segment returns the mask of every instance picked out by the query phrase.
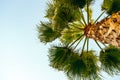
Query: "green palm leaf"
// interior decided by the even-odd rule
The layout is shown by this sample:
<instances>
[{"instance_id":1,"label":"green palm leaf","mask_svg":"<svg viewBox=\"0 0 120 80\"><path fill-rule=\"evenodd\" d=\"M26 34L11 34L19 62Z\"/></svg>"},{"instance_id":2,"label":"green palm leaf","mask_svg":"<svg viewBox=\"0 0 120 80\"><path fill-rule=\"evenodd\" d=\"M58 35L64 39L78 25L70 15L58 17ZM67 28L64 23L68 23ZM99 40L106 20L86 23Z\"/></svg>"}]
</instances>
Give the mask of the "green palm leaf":
<instances>
[{"instance_id":1,"label":"green palm leaf","mask_svg":"<svg viewBox=\"0 0 120 80\"><path fill-rule=\"evenodd\" d=\"M76 54L76 56L72 57L71 58L72 61L71 62L67 69L67 73L68 77L70 77L72 79L79 80L83 80L81 79L86 80L97 80L95 79L100 80L100 78L98 74L99 68L97 65L97 61L98 61L97 57L93 54L93 51L89 51L87 52L83 52L81 56L80 56Z\"/></svg>"},{"instance_id":2,"label":"green palm leaf","mask_svg":"<svg viewBox=\"0 0 120 80\"><path fill-rule=\"evenodd\" d=\"M44 43L50 42L54 40L60 36L60 33L59 33L55 31L53 31L51 24L52 23L44 23L40 22L42 23L38 26L39 37L40 41Z\"/></svg>"},{"instance_id":3,"label":"green palm leaf","mask_svg":"<svg viewBox=\"0 0 120 80\"><path fill-rule=\"evenodd\" d=\"M70 6L73 6L77 8L77 7L81 8L85 8L84 7L87 3L87 1L88 1L89 4L95 0L93 0L53 0L59 2L59 3L63 3Z\"/></svg>"},{"instance_id":4,"label":"green palm leaf","mask_svg":"<svg viewBox=\"0 0 120 80\"><path fill-rule=\"evenodd\" d=\"M83 79L83 75L87 70L87 68L81 57L79 56L77 52L73 52L70 56L69 61L69 65L66 66L65 70L64 70L68 77L69 78L72 80L81 80L82 77Z\"/></svg>"},{"instance_id":5,"label":"green palm leaf","mask_svg":"<svg viewBox=\"0 0 120 80\"><path fill-rule=\"evenodd\" d=\"M101 68L106 72L111 75L114 75L118 73L119 71L120 73L120 49L117 48L112 46L108 46L110 47L105 48L105 52L101 51L100 54Z\"/></svg>"},{"instance_id":6,"label":"green palm leaf","mask_svg":"<svg viewBox=\"0 0 120 80\"><path fill-rule=\"evenodd\" d=\"M54 11L55 13L55 7L53 3L52 2L48 2L47 4L47 8L45 17L51 20L52 20L52 19L55 14Z\"/></svg>"},{"instance_id":7,"label":"green palm leaf","mask_svg":"<svg viewBox=\"0 0 120 80\"><path fill-rule=\"evenodd\" d=\"M83 75L87 72L87 68L85 64L82 59L78 56L75 57L74 55L71 59L73 58L75 60L70 62L72 63L67 67L67 68L66 72L68 77L72 79L73 80L81 80L82 77L83 79Z\"/></svg>"},{"instance_id":8,"label":"green palm leaf","mask_svg":"<svg viewBox=\"0 0 120 80\"><path fill-rule=\"evenodd\" d=\"M92 17L93 17L93 12L91 7L87 7L89 8L88 11L86 6L85 9L86 12L89 16L89 20L92 24L94 21Z\"/></svg>"},{"instance_id":9,"label":"green palm leaf","mask_svg":"<svg viewBox=\"0 0 120 80\"><path fill-rule=\"evenodd\" d=\"M71 49L68 48L63 46L64 47L60 47L54 46L50 48L49 53L50 66L57 69L58 70L64 70L64 69L69 63L69 58L72 52Z\"/></svg>"},{"instance_id":10,"label":"green palm leaf","mask_svg":"<svg viewBox=\"0 0 120 80\"><path fill-rule=\"evenodd\" d=\"M87 71L84 76L89 79L92 80L100 80L101 78L99 76L98 71L99 73L99 68L97 63L98 61L98 60L97 56L94 55L94 51L87 51L89 52L85 51L84 51L81 56L82 56L82 58L87 68Z\"/></svg>"},{"instance_id":11,"label":"green palm leaf","mask_svg":"<svg viewBox=\"0 0 120 80\"><path fill-rule=\"evenodd\" d=\"M56 8L53 18L52 17L53 21L52 23L53 25L55 30L57 30L61 31L65 28L68 27L68 23L71 22L78 20L80 20L80 15L81 17L79 10L80 9L73 9L72 7L66 6L63 4L58 4L60 5Z\"/></svg>"},{"instance_id":12,"label":"green palm leaf","mask_svg":"<svg viewBox=\"0 0 120 80\"><path fill-rule=\"evenodd\" d=\"M64 29L61 34L63 35L60 37L60 38L62 42L69 43L73 42L74 40L78 38L82 35L84 34L84 26L82 25L78 22L74 22L70 24L69 23L69 28Z\"/></svg>"},{"instance_id":13,"label":"green palm leaf","mask_svg":"<svg viewBox=\"0 0 120 80\"><path fill-rule=\"evenodd\" d=\"M102 5L102 9L105 10L106 10L106 12L110 15L113 13L120 11L120 0L104 0Z\"/></svg>"},{"instance_id":14,"label":"green palm leaf","mask_svg":"<svg viewBox=\"0 0 120 80\"><path fill-rule=\"evenodd\" d=\"M67 2L74 6L82 8L86 5L86 0L70 0L72 1L66 0Z\"/></svg>"},{"instance_id":15,"label":"green palm leaf","mask_svg":"<svg viewBox=\"0 0 120 80\"><path fill-rule=\"evenodd\" d=\"M63 4L61 4L57 9L55 17L54 21L55 19L55 21L59 19L62 19L63 23L64 21L71 22L75 20L80 18L78 18L79 16L79 10L77 8L76 10L68 6L66 6ZM77 14L78 14L78 15L77 16Z\"/></svg>"},{"instance_id":16,"label":"green palm leaf","mask_svg":"<svg viewBox=\"0 0 120 80\"><path fill-rule=\"evenodd\" d=\"M101 6L103 10L109 11L112 4L113 0L104 0L102 6Z\"/></svg>"}]
</instances>

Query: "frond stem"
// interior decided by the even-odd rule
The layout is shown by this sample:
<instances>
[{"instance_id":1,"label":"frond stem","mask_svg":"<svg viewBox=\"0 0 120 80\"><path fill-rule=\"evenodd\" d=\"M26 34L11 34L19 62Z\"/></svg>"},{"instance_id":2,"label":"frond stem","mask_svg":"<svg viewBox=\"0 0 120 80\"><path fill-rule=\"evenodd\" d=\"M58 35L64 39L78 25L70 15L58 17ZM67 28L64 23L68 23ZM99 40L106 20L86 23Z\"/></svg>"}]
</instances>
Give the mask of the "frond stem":
<instances>
[{"instance_id":1,"label":"frond stem","mask_svg":"<svg viewBox=\"0 0 120 80\"><path fill-rule=\"evenodd\" d=\"M89 25L89 5L88 0L87 1L87 22Z\"/></svg>"},{"instance_id":2,"label":"frond stem","mask_svg":"<svg viewBox=\"0 0 120 80\"><path fill-rule=\"evenodd\" d=\"M89 49L89 38L87 38L87 53Z\"/></svg>"},{"instance_id":3,"label":"frond stem","mask_svg":"<svg viewBox=\"0 0 120 80\"><path fill-rule=\"evenodd\" d=\"M80 32L78 31L72 31L68 32L61 32L61 34L71 33ZM81 30L83 30L82 28Z\"/></svg>"},{"instance_id":4,"label":"frond stem","mask_svg":"<svg viewBox=\"0 0 120 80\"><path fill-rule=\"evenodd\" d=\"M82 37L83 37L84 34L83 34L75 40L69 47L69 48L73 45Z\"/></svg>"},{"instance_id":5,"label":"frond stem","mask_svg":"<svg viewBox=\"0 0 120 80\"><path fill-rule=\"evenodd\" d=\"M87 25L83 14L83 11L80 9L82 19L85 25Z\"/></svg>"},{"instance_id":6,"label":"frond stem","mask_svg":"<svg viewBox=\"0 0 120 80\"><path fill-rule=\"evenodd\" d=\"M76 48L80 43L83 38L82 36L76 45L73 49L74 51Z\"/></svg>"},{"instance_id":7,"label":"frond stem","mask_svg":"<svg viewBox=\"0 0 120 80\"><path fill-rule=\"evenodd\" d=\"M80 30L84 30L84 28L80 28L74 25L73 24L74 27L80 29Z\"/></svg>"},{"instance_id":8,"label":"frond stem","mask_svg":"<svg viewBox=\"0 0 120 80\"><path fill-rule=\"evenodd\" d=\"M80 23L83 25L81 26L85 26L85 25L80 19Z\"/></svg>"},{"instance_id":9,"label":"frond stem","mask_svg":"<svg viewBox=\"0 0 120 80\"><path fill-rule=\"evenodd\" d=\"M100 18L105 12L104 10L98 17L95 21L94 24L99 20L97 19L101 19Z\"/></svg>"},{"instance_id":10,"label":"frond stem","mask_svg":"<svg viewBox=\"0 0 120 80\"><path fill-rule=\"evenodd\" d=\"M84 43L82 49L81 55L82 55L84 50L87 38L85 38Z\"/></svg>"},{"instance_id":11,"label":"frond stem","mask_svg":"<svg viewBox=\"0 0 120 80\"><path fill-rule=\"evenodd\" d=\"M100 42L106 47L107 47L104 43Z\"/></svg>"},{"instance_id":12,"label":"frond stem","mask_svg":"<svg viewBox=\"0 0 120 80\"><path fill-rule=\"evenodd\" d=\"M101 47L97 41L95 39L95 41L99 48L103 51L102 47Z\"/></svg>"}]
</instances>

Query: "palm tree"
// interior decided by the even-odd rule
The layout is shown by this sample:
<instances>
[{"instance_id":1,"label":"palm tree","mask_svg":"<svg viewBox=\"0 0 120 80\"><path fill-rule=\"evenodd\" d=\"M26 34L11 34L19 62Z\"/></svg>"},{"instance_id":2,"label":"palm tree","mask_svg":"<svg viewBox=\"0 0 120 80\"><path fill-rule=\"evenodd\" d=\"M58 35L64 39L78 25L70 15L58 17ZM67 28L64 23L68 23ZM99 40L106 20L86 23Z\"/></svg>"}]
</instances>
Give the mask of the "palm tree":
<instances>
[{"instance_id":1,"label":"palm tree","mask_svg":"<svg viewBox=\"0 0 120 80\"><path fill-rule=\"evenodd\" d=\"M102 80L100 72L104 71L110 75L113 76L113 75L117 75L120 71L120 20L120 0L103 0L103 2L101 8L101 14L97 16L99 17L97 19L93 19L93 15L92 14L93 10L91 8L96 0L53 0L48 2L48 7L46 11L46 16L45 16L48 20L45 22L41 22L38 26L39 37L40 41L46 44L47 43L53 43L53 45L49 50L49 55L50 66L60 71L62 71L67 75L69 80ZM88 44L92 41L90 40L94 40L94 41L100 49L101 50L99 53L95 53L96 49L92 50L90 49L91 45ZM105 17L100 21L98 21L104 13L107 16ZM61 42L56 45L53 41L57 41Z\"/></svg>"}]
</instances>

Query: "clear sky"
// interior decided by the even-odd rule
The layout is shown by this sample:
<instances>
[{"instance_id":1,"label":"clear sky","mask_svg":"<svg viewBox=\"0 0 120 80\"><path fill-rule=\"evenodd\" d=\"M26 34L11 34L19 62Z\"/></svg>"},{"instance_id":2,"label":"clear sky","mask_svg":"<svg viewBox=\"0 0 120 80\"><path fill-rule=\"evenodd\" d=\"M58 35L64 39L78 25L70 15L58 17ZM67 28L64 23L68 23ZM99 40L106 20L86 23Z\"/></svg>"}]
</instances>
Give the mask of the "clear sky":
<instances>
[{"instance_id":1,"label":"clear sky","mask_svg":"<svg viewBox=\"0 0 120 80\"><path fill-rule=\"evenodd\" d=\"M48 46L43 45L45 44L40 43L38 38L36 37L38 36L37 29L36 25L40 23L39 22L45 20L43 19L46 7L46 4L47 0L0 0L0 80L67 80L67 79L63 73L53 69L54 68L49 67L49 63L47 55L48 55L47 50L48 52ZM114 77L110 77L106 75L105 80L119 80L120 76ZM97 0L98 3L102 1L101 0ZM96 9L98 9L98 7L93 8ZM100 12L96 12L95 14L99 13Z\"/></svg>"}]
</instances>

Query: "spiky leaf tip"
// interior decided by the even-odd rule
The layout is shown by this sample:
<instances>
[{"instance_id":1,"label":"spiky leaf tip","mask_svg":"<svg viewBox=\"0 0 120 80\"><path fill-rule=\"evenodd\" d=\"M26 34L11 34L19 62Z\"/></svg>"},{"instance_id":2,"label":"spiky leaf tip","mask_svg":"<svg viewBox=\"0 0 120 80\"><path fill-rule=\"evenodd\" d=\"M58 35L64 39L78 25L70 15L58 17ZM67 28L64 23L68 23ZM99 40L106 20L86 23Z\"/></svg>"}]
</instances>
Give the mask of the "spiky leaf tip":
<instances>
[{"instance_id":1,"label":"spiky leaf tip","mask_svg":"<svg viewBox=\"0 0 120 80\"><path fill-rule=\"evenodd\" d=\"M50 66L58 70L64 70L64 68L69 64L69 60L71 59L69 59L72 52L71 49L68 48L64 46L54 46L49 49L49 54Z\"/></svg>"},{"instance_id":2,"label":"spiky leaf tip","mask_svg":"<svg viewBox=\"0 0 120 80\"><path fill-rule=\"evenodd\" d=\"M86 4L86 0L54 0L60 3L64 3L66 5L76 8L81 7L79 8L83 8Z\"/></svg>"},{"instance_id":3,"label":"spiky leaf tip","mask_svg":"<svg viewBox=\"0 0 120 80\"><path fill-rule=\"evenodd\" d=\"M84 73L87 71L87 68L85 64L82 59L81 59L79 55L75 55L71 56L71 63L68 65L66 70L67 76L73 80L77 79L75 80L82 80L79 78L82 78Z\"/></svg>"},{"instance_id":4,"label":"spiky leaf tip","mask_svg":"<svg viewBox=\"0 0 120 80\"><path fill-rule=\"evenodd\" d=\"M100 57L101 67L104 71L111 75L115 75L119 73L120 71L120 49L113 46L108 46L110 47L105 48L105 51L101 51L100 53Z\"/></svg>"},{"instance_id":5,"label":"spiky leaf tip","mask_svg":"<svg viewBox=\"0 0 120 80\"><path fill-rule=\"evenodd\" d=\"M60 38L61 42L67 43L71 43L72 42L78 38L82 35L84 34L84 27L83 26L76 23L71 23L70 25L69 23L69 28L64 29L61 33L62 35ZM81 39L82 39L82 38L81 37Z\"/></svg>"},{"instance_id":6,"label":"spiky leaf tip","mask_svg":"<svg viewBox=\"0 0 120 80\"><path fill-rule=\"evenodd\" d=\"M71 0L72 1L68 0L69 1L71 2L71 5L73 5L79 7L79 8L84 8L85 7L85 5L90 4L93 2L94 0ZM67 1L67 0L66 0Z\"/></svg>"},{"instance_id":7,"label":"spiky leaf tip","mask_svg":"<svg viewBox=\"0 0 120 80\"><path fill-rule=\"evenodd\" d=\"M77 80L83 80L81 79L85 80L89 80L87 79L94 80L101 80L101 79L98 73L99 69L98 65L97 64L98 59L97 58L93 53L93 51L85 52L87 51L83 52L81 56L77 55L75 57L77 58L73 60L67 69L68 69L67 74L69 78Z\"/></svg>"},{"instance_id":8,"label":"spiky leaf tip","mask_svg":"<svg viewBox=\"0 0 120 80\"><path fill-rule=\"evenodd\" d=\"M107 12L110 14L115 13L119 11L120 11L120 0L113 0L113 2L109 11Z\"/></svg>"},{"instance_id":9,"label":"spiky leaf tip","mask_svg":"<svg viewBox=\"0 0 120 80\"><path fill-rule=\"evenodd\" d=\"M110 14L115 13L119 11L120 11L120 0L104 0L102 6L102 10L104 10L108 13L106 14L112 15Z\"/></svg>"},{"instance_id":10,"label":"spiky leaf tip","mask_svg":"<svg viewBox=\"0 0 120 80\"><path fill-rule=\"evenodd\" d=\"M83 8L86 4L86 0L72 0L72 2L71 0L72 4L81 8Z\"/></svg>"},{"instance_id":11,"label":"spiky leaf tip","mask_svg":"<svg viewBox=\"0 0 120 80\"><path fill-rule=\"evenodd\" d=\"M89 5L94 1L96 0L53 0L56 1L58 3L62 3L68 6L76 8L81 8L81 9L85 7L85 5L89 4Z\"/></svg>"},{"instance_id":12,"label":"spiky leaf tip","mask_svg":"<svg viewBox=\"0 0 120 80\"><path fill-rule=\"evenodd\" d=\"M52 29L51 23L44 23L42 21L40 25L38 25L38 31L39 33L38 38L39 38L41 42L45 43L50 42L54 40L60 36L60 33L57 32Z\"/></svg>"},{"instance_id":13,"label":"spiky leaf tip","mask_svg":"<svg viewBox=\"0 0 120 80\"><path fill-rule=\"evenodd\" d=\"M84 75L84 76L86 79L95 80L101 80L101 77L99 75L99 67L97 63L98 63L98 59L96 55L95 56L94 51L90 50L92 51L84 51L81 55L82 59L85 64L87 68L87 70Z\"/></svg>"},{"instance_id":14,"label":"spiky leaf tip","mask_svg":"<svg viewBox=\"0 0 120 80\"><path fill-rule=\"evenodd\" d=\"M53 18L55 21L60 22L71 22L75 20L79 20L80 15L79 10L80 9L74 9L68 6L66 6L63 4L59 5L57 8L56 6L55 14Z\"/></svg>"},{"instance_id":15,"label":"spiky leaf tip","mask_svg":"<svg viewBox=\"0 0 120 80\"><path fill-rule=\"evenodd\" d=\"M52 20L52 19L55 14L54 11L55 13L55 7L53 2L48 2L47 5L46 13L45 17L51 20Z\"/></svg>"}]
</instances>

